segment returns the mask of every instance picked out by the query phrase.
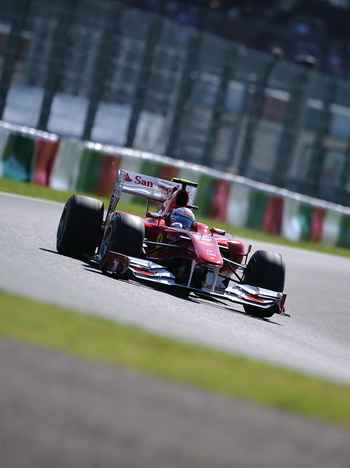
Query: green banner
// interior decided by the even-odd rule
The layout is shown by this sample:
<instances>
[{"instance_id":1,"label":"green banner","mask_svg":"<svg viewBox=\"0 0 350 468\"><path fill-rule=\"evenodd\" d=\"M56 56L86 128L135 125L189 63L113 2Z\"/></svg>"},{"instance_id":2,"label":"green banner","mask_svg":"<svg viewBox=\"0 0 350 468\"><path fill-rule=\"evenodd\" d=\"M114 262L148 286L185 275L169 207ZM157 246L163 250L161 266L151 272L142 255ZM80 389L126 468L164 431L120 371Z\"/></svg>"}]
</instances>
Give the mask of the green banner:
<instances>
[{"instance_id":1,"label":"green banner","mask_svg":"<svg viewBox=\"0 0 350 468\"><path fill-rule=\"evenodd\" d=\"M144 161L143 161L140 169L140 173L146 175L156 177L158 177L160 173L163 166L163 164L159 162L149 161L151 160L146 160Z\"/></svg>"},{"instance_id":2,"label":"green banner","mask_svg":"<svg viewBox=\"0 0 350 468\"><path fill-rule=\"evenodd\" d=\"M339 235L338 239L336 243L336 246L344 248L349 248L350 246L350 216L343 215L341 219L340 226Z\"/></svg>"},{"instance_id":3,"label":"green banner","mask_svg":"<svg viewBox=\"0 0 350 468\"><path fill-rule=\"evenodd\" d=\"M247 217L246 224L245 226L252 229L261 230L263 225L264 216L265 214L268 197L265 193L259 192L252 190L249 195L249 205Z\"/></svg>"},{"instance_id":4,"label":"green banner","mask_svg":"<svg viewBox=\"0 0 350 468\"><path fill-rule=\"evenodd\" d=\"M79 175L77 181L76 185L76 189L78 192L93 193L99 177L101 165L102 165L104 155L101 152L86 148L83 151L81 158Z\"/></svg>"},{"instance_id":5,"label":"green banner","mask_svg":"<svg viewBox=\"0 0 350 468\"><path fill-rule=\"evenodd\" d=\"M299 240L301 240L310 241L311 229L311 228L312 206L306 205L301 204L299 209L298 218L300 225L301 230L300 231L300 236Z\"/></svg>"},{"instance_id":6,"label":"green banner","mask_svg":"<svg viewBox=\"0 0 350 468\"><path fill-rule=\"evenodd\" d=\"M9 135L4 151L3 158L3 177L25 182L31 182L33 177L35 143L34 138L15 133Z\"/></svg>"},{"instance_id":7,"label":"green banner","mask_svg":"<svg viewBox=\"0 0 350 468\"><path fill-rule=\"evenodd\" d=\"M212 206L213 194L216 182L216 180L214 177L207 175L202 175L199 180L198 185L198 190L196 195L195 204L199 206L199 211L198 211L201 216L205 216L209 215Z\"/></svg>"}]
</instances>

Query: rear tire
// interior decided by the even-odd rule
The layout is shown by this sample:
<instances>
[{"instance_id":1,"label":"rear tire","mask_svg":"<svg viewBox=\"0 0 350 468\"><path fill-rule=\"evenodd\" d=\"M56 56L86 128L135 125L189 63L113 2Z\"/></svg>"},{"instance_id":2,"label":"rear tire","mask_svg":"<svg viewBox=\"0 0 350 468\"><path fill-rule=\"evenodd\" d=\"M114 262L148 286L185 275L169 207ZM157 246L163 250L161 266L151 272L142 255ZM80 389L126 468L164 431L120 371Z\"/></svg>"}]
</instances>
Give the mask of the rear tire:
<instances>
[{"instance_id":1,"label":"rear tire","mask_svg":"<svg viewBox=\"0 0 350 468\"><path fill-rule=\"evenodd\" d=\"M145 234L145 230L143 220L136 216L126 213L118 213L108 226L105 231L100 248L100 267L103 272L106 271L108 251L112 251L133 257L140 257L142 251Z\"/></svg>"},{"instance_id":2,"label":"rear tire","mask_svg":"<svg viewBox=\"0 0 350 468\"><path fill-rule=\"evenodd\" d=\"M279 292L283 292L285 280L285 265L281 255L275 252L261 250L257 250L252 256L249 261L242 280L242 284L248 284L253 286L257 286ZM268 309L263 309L248 305L243 305L245 312L250 315L262 318L269 318L275 313L279 313L279 307L275 305Z\"/></svg>"},{"instance_id":3,"label":"rear tire","mask_svg":"<svg viewBox=\"0 0 350 468\"><path fill-rule=\"evenodd\" d=\"M104 205L100 200L80 195L73 195L67 200L62 213L57 231L56 246L59 253L76 258L80 258L84 255L93 255L101 240L102 236L102 226L104 210Z\"/></svg>"}]
</instances>

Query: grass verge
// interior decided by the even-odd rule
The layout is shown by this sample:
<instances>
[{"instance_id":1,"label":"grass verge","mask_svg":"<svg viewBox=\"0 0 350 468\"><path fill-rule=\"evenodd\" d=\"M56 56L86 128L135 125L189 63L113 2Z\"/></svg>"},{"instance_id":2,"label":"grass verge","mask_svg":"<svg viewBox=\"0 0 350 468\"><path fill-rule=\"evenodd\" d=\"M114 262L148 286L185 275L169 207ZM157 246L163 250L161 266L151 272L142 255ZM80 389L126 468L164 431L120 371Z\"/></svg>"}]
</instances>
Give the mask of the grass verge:
<instances>
[{"instance_id":1,"label":"grass verge","mask_svg":"<svg viewBox=\"0 0 350 468\"><path fill-rule=\"evenodd\" d=\"M123 325L101 318L77 313L54 306L36 302L0 291L0 335L37 344L110 364L123 366L164 378L198 387L219 394L230 397L236 397L326 421L350 427L349 395L350 387L276 367L223 352L152 334L135 327Z\"/></svg>"}]
</instances>

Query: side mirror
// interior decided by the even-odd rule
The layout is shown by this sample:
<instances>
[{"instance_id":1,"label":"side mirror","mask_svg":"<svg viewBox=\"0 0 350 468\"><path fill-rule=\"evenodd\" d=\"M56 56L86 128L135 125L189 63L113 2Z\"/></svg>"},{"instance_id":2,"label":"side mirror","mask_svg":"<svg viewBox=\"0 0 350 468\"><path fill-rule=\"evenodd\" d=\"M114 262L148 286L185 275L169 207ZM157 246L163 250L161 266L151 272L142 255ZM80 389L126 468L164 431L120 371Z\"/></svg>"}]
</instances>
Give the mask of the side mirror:
<instances>
[{"instance_id":1,"label":"side mirror","mask_svg":"<svg viewBox=\"0 0 350 468\"><path fill-rule=\"evenodd\" d=\"M216 234L221 235L225 235L227 231L217 228L214 227L210 229L210 231L212 234L212 235Z\"/></svg>"},{"instance_id":2,"label":"side mirror","mask_svg":"<svg viewBox=\"0 0 350 468\"><path fill-rule=\"evenodd\" d=\"M154 219L161 219L163 217L162 214L158 213L152 212L147 211L146 214L147 217L150 217Z\"/></svg>"}]
</instances>

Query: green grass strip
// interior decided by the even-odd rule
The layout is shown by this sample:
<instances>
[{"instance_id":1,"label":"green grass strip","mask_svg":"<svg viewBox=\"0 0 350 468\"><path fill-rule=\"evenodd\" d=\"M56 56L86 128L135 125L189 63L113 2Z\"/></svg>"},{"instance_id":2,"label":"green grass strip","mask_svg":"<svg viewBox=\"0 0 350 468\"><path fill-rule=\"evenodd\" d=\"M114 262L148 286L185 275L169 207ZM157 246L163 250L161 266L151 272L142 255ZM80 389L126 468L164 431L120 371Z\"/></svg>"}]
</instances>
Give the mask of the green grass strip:
<instances>
[{"instance_id":1,"label":"green grass strip","mask_svg":"<svg viewBox=\"0 0 350 468\"><path fill-rule=\"evenodd\" d=\"M153 375L195 386L212 392L230 397L236 397L350 427L350 386L330 382L223 352L152 334L135 327L123 325L101 318L77 313L54 306L35 302L0 291L0 335L26 341L103 362L127 367Z\"/></svg>"}]
</instances>

